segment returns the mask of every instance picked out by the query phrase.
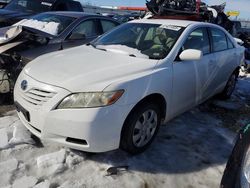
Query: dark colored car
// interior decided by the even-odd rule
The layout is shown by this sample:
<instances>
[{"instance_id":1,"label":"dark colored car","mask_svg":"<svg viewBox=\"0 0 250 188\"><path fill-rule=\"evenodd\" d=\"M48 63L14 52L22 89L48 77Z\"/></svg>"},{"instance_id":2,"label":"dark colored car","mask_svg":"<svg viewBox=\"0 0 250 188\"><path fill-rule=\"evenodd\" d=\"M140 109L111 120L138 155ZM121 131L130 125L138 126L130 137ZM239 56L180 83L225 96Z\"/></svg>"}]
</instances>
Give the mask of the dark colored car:
<instances>
[{"instance_id":1,"label":"dark colored car","mask_svg":"<svg viewBox=\"0 0 250 188\"><path fill-rule=\"evenodd\" d=\"M6 6L10 1L11 0L0 0L0 8L2 8Z\"/></svg>"},{"instance_id":2,"label":"dark colored car","mask_svg":"<svg viewBox=\"0 0 250 188\"><path fill-rule=\"evenodd\" d=\"M112 19L104 16L87 14L78 12L49 12L47 13L42 13L35 16L30 19L19 23L23 26L13 26L0 29L0 98L10 93L19 74L23 67L29 62L40 55L81 45L88 43L99 36L119 25L119 23ZM48 24L53 23L47 32L46 27L38 29L36 28L36 24L40 27L42 22ZM1 30L4 37L8 32L13 34L1 42ZM50 34L56 22L57 23L57 33Z\"/></svg>"},{"instance_id":3,"label":"dark colored car","mask_svg":"<svg viewBox=\"0 0 250 188\"><path fill-rule=\"evenodd\" d=\"M83 10L82 6L81 6L80 2L75 1L71 0L13 0L8 4L7 4L4 8L0 9L0 27L10 26L11 25L23 19L28 18L34 15L42 12L55 11L78 11L82 12Z\"/></svg>"},{"instance_id":4,"label":"dark colored car","mask_svg":"<svg viewBox=\"0 0 250 188\"><path fill-rule=\"evenodd\" d=\"M249 188L250 186L250 124L246 126L238 133L238 134L235 145L232 152L230 157L227 163L221 183L221 188Z\"/></svg>"},{"instance_id":5,"label":"dark colored car","mask_svg":"<svg viewBox=\"0 0 250 188\"><path fill-rule=\"evenodd\" d=\"M117 20L119 23L125 23L129 21L136 20L134 19L139 19L140 17L140 15L138 14L129 14L125 15L117 15L113 16L113 19Z\"/></svg>"}]
</instances>

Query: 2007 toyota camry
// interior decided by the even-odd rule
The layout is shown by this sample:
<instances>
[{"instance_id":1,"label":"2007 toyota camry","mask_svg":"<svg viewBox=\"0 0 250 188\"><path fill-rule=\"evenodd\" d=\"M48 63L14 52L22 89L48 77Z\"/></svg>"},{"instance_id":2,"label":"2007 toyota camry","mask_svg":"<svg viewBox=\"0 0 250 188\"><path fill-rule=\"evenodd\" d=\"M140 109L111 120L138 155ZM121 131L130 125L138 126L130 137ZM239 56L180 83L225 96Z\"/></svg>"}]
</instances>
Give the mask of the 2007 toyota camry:
<instances>
[{"instance_id":1,"label":"2007 toyota camry","mask_svg":"<svg viewBox=\"0 0 250 188\"><path fill-rule=\"evenodd\" d=\"M53 53L41 56L26 66L19 77L15 87L14 96L19 116L24 125L35 135L41 139L48 140L62 144L68 147L91 152L103 152L119 148L134 154L144 151L152 142L158 131L160 124L165 122L217 94L224 98L229 98L234 89L239 71L239 65L244 59L244 49L237 44L230 34L220 27L212 24L196 22L175 20L141 20L130 22L120 26L86 46L82 46L60 52Z\"/></svg>"}]
</instances>

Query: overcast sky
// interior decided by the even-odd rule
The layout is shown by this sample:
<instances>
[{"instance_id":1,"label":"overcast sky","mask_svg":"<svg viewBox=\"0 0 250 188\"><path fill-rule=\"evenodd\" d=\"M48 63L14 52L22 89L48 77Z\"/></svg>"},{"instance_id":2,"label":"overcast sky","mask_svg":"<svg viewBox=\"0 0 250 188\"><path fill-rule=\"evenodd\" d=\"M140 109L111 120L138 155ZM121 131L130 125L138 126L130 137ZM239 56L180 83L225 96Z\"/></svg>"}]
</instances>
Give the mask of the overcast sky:
<instances>
[{"instance_id":1,"label":"overcast sky","mask_svg":"<svg viewBox=\"0 0 250 188\"><path fill-rule=\"evenodd\" d=\"M239 17L243 18L250 19L250 0L203 0L210 5L214 5L224 3L222 2L227 2L227 6L226 9L229 10L240 11L240 15ZM118 6L145 6L145 0L80 0L83 2L89 2L95 5Z\"/></svg>"}]
</instances>

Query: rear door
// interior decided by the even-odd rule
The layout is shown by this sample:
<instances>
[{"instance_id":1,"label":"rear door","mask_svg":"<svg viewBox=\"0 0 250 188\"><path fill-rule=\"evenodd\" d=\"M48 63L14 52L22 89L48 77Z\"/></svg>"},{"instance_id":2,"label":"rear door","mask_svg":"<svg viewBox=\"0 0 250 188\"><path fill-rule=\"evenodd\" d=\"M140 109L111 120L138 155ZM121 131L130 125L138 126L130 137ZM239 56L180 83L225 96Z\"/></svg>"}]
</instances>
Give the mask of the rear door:
<instances>
[{"instance_id":1,"label":"rear door","mask_svg":"<svg viewBox=\"0 0 250 188\"><path fill-rule=\"evenodd\" d=\"M235 68L235 63L237 62L236 53L236 49L234 45L224 31L218 28L209 28L210 31L210 35L212 43L212 50L214 54L216 62L209 64L209 73L210 71L209 79L211 82L208 89L210 94L213 95L221 91L225 86L230 76L234 70Z\"/></svg>"},{"instance_id":2,"label":"rear door","mask_svg":"<svg viewBox=\"0 0 250 188\"><path fill-rule=\"evenodd\" d=\"M214 57L211 51L207 28L201 27L194 30L190 33L182 47L180 53L185 50L190 49L194 49L201 50L204 54L201 60L197 61L182 61L177 58L173 65L173 76L174 74L173 81L173 102L176 115L177 114L185 111L193 106L197 104L204 99L205 92L207 88L208 77L209 75L208 69L208 65L210 61L214 61Z\"/></svg>"},{"instance_id":3,"label":"rear door","mask_svg":"<svg viewBox=\"0 0 250 188\"><path fill-rule=\"evenodd\" d=\"M119 25L118 23L107 19L101 18L99 19L101 28L101 34L105 33L111 30Z\"/></svg>"}]
</instances>

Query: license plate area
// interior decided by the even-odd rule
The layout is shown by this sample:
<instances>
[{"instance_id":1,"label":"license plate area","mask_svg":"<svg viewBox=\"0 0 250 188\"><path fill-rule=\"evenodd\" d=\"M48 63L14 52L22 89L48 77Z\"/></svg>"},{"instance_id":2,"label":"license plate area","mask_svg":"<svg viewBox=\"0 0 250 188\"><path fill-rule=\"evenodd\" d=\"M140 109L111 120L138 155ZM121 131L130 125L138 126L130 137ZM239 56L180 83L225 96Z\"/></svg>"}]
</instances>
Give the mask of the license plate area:
<instances>
[{"instance_id":1,"label":"license plate area","mask_svg":"<svg viewBox=\"0 0 250 188\"><path fill-rule=\"evenodd\" d=\"M30 122L30 113L17 102L15 102L15 106L17 111L22 113L27 121Z\"/></svg>"}]
</instances>

